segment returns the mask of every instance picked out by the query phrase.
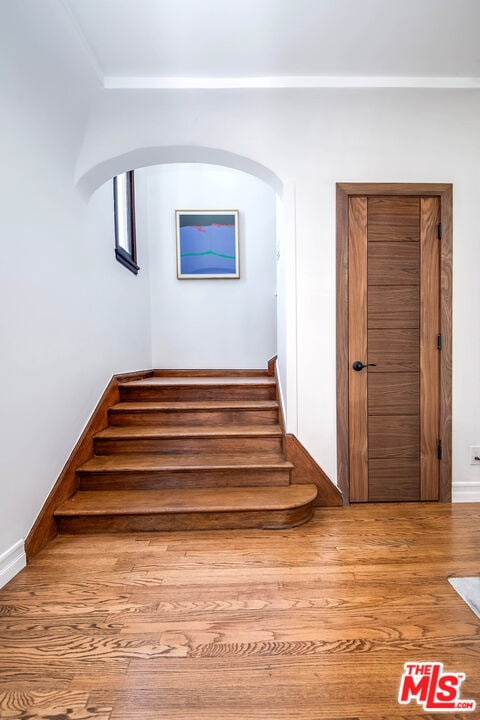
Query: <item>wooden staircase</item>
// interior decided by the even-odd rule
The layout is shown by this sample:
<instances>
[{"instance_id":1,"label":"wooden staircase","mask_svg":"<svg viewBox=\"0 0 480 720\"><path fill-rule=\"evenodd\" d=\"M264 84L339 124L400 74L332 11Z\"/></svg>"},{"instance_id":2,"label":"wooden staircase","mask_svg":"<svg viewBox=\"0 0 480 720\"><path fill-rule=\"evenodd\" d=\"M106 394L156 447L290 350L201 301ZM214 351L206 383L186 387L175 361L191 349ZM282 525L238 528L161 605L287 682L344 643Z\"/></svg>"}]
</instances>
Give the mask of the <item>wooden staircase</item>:
<instances>
[{"instance_id":1,"label":"wooden staircase","mask_svg":"<svg viewBox=\"0 0 480 720\"><path fill-rule=\"evenodd\" d=\"M276 382L267 371L220 373L193 371L182 375L174 372L119 383L119 401L108 409L108 426L95 434L93 441L94 455L77 468L78 491L54 511L59 532L77 532L148 531L229 528L284 528L299 525L311 518L318 488L313 484L291 485L292 463L286 459L284 434L281 427Z\"/></svg>"}]
</instances>

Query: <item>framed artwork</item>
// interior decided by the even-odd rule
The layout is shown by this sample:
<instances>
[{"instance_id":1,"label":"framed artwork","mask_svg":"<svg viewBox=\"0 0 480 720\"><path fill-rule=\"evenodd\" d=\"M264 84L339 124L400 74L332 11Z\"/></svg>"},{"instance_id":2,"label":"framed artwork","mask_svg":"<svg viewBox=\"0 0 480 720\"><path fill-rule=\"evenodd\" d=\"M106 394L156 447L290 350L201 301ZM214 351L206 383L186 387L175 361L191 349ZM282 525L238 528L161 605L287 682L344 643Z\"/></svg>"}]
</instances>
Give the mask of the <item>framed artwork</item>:
<instances>
[{"instance_id":1,"label":"framed artwork","mask_svg":"<svg viewBox=\"0 0 480 720\"><path fill-rule=\"evenodd\" d=\"M236 279L240 278L239 263L239 210L198 210L194 211L176 210L177 275L178 279Z\"/></svg>"}]
</instances>

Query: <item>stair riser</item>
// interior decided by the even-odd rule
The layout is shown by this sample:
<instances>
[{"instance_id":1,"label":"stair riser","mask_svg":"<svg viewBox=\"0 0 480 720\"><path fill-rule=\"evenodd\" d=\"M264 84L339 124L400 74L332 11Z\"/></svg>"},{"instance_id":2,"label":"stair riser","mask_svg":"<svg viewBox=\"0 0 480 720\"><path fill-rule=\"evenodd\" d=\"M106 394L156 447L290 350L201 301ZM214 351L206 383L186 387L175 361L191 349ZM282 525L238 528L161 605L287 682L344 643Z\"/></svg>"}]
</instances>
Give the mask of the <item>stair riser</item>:
<instances>
[{"instance_id":1,"label":"stair riser","mask_svg":"<svg viewBox=\"0 0 480 720\"><path fill-rule=\"evenodd\" d=\"M162 454L203 453L247 453L251 454L266 453L282 453L282 437L254 438L190 438L180 437L170 439L158 438L112 439L96 438L94 442L95 454L100 455L106 455L122 453L158 453Z\"/></svg>"},{"instance_id":2,"label":"stair riser","mask_svg":"<svg viewBox=\"0 0 480 720\"><path fill-rule=\"evenodd\" d=\"M278 410L273 410L209 411L180 410L170 411L109 411L109 424L113 426L142 425L152 425L159 424L165 426L222 426L231 424L240 425L253 425L258 424L262 425L277 424L279 420Z\"/></svg>"},{"instance_id":3,"label":"stair riser","mask_svg":"<svg viewBox=\"0 0 480 720\"><path fill-rule=\"evenodd\" d=\"M150 490L191 488L277 486L288 486L290 481L290 471L286 469L242 469L237 470L209 470L170 472L160 472L154 471L141 473L137 472L116 473L108 472L91 474L79 473L80 485L80 490Z\"/></svg>"},{"instance_id":4,"label":"stair riser","mask_svg":"<svg viewBox=\"0 0 480 720\"><path fill-rule=\"evenodd\" d=\"M311 503L302 507L280 511L270 511L208 512L168 514L136 515L113 515L57 516L57 525L60 533L92 533L115 532L147 532L191 530L236 529L247 528L270 529L283 529L296 526L306 522L311 518L313 510Z\"/></svg>"},{"instance_id":5,"label":"stair riser","mask_svg":"<svg viewBox=\"0 0 480 720\"><path fill-rule=\"evenodd\" d=\"M120 387L120 401L140 401L177 401L181 402L196 401L227 400L276 400L275 386L234 385L228 386L223 385L218 387L163 386L152 387L144 386Z\"/></svg>"}]
</instances>

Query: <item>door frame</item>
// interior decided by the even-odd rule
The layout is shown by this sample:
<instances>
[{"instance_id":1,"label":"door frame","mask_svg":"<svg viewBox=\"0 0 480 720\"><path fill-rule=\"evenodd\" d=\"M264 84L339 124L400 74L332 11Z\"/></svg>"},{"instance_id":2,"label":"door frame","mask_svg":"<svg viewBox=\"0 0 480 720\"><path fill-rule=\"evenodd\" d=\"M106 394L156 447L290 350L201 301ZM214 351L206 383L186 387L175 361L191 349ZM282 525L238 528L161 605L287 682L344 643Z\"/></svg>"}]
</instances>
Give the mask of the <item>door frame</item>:
<instances>
[{"instance_id":1,"label":"door frame","mask_svg":"<svg viewBox=\"0 0 480 720\"><path fill-rule=\"evenodd\" d=\"M438 197L440 201L440 221L442 225L442 234L440 256L440 321L442 337L442 347L440 359L440 436L441 446L439 502L450 502L452 491L452 257L453 241L452 218L452 184L430 183L426 184L408 183L336 183L336 354L337 406L337 481L344 498L344 504L349 504L349 354L349 317L348 296L349 286L348 247L348 220L349 198L356 196L367 197L377 195Z\"/></svg>"}]
</instances>

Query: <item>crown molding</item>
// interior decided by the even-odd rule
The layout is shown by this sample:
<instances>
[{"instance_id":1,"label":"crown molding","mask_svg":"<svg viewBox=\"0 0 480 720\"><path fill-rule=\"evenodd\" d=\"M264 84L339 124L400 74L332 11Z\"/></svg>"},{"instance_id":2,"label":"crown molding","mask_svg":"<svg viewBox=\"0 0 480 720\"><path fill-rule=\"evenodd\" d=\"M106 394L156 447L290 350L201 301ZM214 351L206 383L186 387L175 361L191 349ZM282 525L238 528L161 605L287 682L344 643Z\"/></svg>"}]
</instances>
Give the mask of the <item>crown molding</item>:
<instances>
[{"instance_id":1,"label":"crown molding","mask_svg":"<svg viewBox=\"0 0 480 720\"><path fill-rule=\"evenodd\" d=\"M78 38L80 44L97 78L101 84L104 84L105 78L100 63L96 54L86 36L68 0L59 0L59 4L63 9L67 17L70 24Z\"/></svg>"},{"instance_id":2,"label":"crown molding","mask_svg":"<svg viewBox=\"0 0 480 720\"><path fill-rule=\"evenodd\" d=\"M149 77L115 76L110 75L104 77L104 88L109 89L139 89L143 90L158 89L162 90L169 89L271 89L304 88L397 88L452 89L480 89L480 77L386 76L264 76L242 77L167 77L153 76Z\"/></svg>"}]
</instances>

